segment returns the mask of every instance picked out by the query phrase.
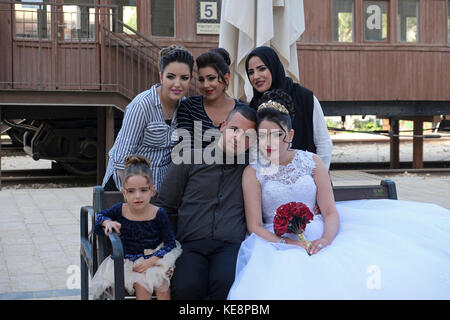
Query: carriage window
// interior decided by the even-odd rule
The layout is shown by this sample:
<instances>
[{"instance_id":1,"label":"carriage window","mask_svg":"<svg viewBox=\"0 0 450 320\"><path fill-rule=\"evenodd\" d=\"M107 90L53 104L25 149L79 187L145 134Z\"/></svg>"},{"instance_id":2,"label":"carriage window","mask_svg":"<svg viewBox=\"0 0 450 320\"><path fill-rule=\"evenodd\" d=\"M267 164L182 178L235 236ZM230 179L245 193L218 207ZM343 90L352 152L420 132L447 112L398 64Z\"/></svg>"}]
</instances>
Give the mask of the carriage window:
<instances>
[{"instance_id":1,"label":"carriage window","mask_svg":"<svg viewBox=\"0 0 450 320\"><path fill-rule=\"evenodd\" d=\"M388 31L388 1L364 1L364 37L365 41L387 41Z\"/></svg>"},{"instance_id":2,"label":"carriage window","mask_svg":"<svg viewBox=\"0 0 450 320\"><path fill-rule=\"evenodd\" d=\"M50 1L48 0L36 0L34 1L18 1L15 5L15 31L16 37L31 38L36 38L51 39L51 6L43 4ZM21 5L19 2L28 2ZM36 2L36 4L32 4L31 2Z\"/></svg>"},{"instance_id":3,"label":"carriage window","mask_svg":"<svg viewBox=\"0 0 450 320\"><path fill-rule=\"evenodd\" d=\"M418 0L398 0L398 37L399 41L404 42L418 42L419 38L419 25L418 16L419 5Z\"/></svg>"},{"instance_id":4,"label":"carriage window","mask_svg":"<svg viewBox=\"0 0 450 320\"><path fill-rule=\"evenodd\" d=\"M353 42L353 32L354 24L353 26L354 14L354 0L333 0L333 40L339 42Z\"/></svg>"},{"instance_id":5,"label":"carriage window","mask_svg":"<svg viewBox=\"0 0 450 320\"><path fill-rule=\"evenodd\" d=\"M94 4L94 0L66 0L62 8L63 14L63 23L58 31L60 37L61 37L65 40L93 40L95 37L95 8L89 6Z\"/></svg>"},{"instance_id":6,"label":"carriage window","mask_svg":"<svg viewBox=\"0 0 450 320\"><path fill-rule=\"evenodd\" d=\"M173 37L175 36L174 27L174 0L151 0L151 34L154 36L160 36Z\"/></svg>"},{"instance_id":7,"label":"carriage window","mask_svg":"<svg viewBox=\"0 0 450 320\"><path fill-rule=\"evenodd\" d=\"M111 19L110 23L113 31L121 33L133 34L135 32L130 29L137 30L137 15L136 0L110 0L110 4L118 6L115 8L111 9Z\"/></svg>"}]
</instances>

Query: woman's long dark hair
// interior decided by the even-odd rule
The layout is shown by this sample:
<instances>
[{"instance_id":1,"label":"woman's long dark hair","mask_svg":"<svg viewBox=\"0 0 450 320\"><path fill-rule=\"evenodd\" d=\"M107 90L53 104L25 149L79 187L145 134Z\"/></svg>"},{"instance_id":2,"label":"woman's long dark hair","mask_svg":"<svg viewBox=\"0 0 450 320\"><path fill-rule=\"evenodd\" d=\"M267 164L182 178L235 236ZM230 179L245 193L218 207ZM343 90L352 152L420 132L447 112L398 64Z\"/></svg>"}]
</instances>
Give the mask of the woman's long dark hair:
<instances>
[{"instance_id":1,"label":"woman's long dark hair","mask_svg":"<svg viewBox=\"0 0 450 320\"><path fill-rule=\"evenodd\" d=\"M226 86L225 75L230 73L229 66L231 62L229 54L225 49L221 48L214 48L200 55L196 58L197 68L200 69L206 67L212 67L218 74L220 81Z\"/></svg>"}]
</instances>

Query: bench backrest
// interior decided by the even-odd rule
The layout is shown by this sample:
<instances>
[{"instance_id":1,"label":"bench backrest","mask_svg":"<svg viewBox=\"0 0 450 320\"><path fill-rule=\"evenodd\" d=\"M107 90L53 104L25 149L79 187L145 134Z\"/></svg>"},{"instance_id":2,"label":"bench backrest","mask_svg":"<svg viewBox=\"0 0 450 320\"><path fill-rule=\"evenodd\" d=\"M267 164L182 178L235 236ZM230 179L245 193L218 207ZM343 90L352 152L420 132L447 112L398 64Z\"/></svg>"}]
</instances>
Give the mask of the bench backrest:
<instances>
[{"instance_id":1,"label":"bench backrest","mask_svg":"<svg viewBox=\"0 0 450 320\"><path fill-rule=\"evenodd\" d=\"M387 199L398 200L397 195L395 183L391 180L385 179L380 181L380 185L370 185L348 186L334 186L333 189L335 200L336 201L358 200L365 199Z\"/></svg>"},{"instance_id":2,"label":"bench backrest","mask_svg":"<svg viewBox=\"0 0 450 320\"><path fill-rule=\"evenodd\" d=\"M99 186L94 187L93 202L93 207L95 215L98 212L110 207L119 202L123 202L124 201L122 192L118 191L104 191L103 187ZM177 216L172 214L173 215L169 215L169 219L171 222L174 232L176 232L176 224Z\"/></svg>"},{"instance_id":3,"label":"bench backrest","mask_svg":"<svg viewBox=\"0 0 450 320\"><path fill-rule=\"evenodd\" d=\"M335 201L360 200L361 199L390 199L397 200L397 195L395 183L391 180L385 179L386 180L381 180L380 185L369 185L347 186L334 186L333 189ZM96 213L117 203L123 201L123 194L119 191L106 191L100 186L94 187L93 204L94 212ZM169 216L175 231L176 229L176 216Z\"/></svg>"}]
</instances>

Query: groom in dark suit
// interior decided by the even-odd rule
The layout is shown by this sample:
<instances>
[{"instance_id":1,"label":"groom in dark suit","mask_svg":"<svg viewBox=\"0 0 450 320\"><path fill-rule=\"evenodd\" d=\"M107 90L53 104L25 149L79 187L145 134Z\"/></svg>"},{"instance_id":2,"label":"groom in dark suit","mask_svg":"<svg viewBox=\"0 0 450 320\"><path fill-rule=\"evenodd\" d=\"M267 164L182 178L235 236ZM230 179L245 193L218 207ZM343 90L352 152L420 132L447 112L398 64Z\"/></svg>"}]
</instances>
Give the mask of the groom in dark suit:
<instances>
[{"instance_id":1,"label":"groom in dark suit","mask_svg":"<svg viewBox=\"0 0 450 320\"><path fill-rule=\"evenodd\" d=\"M255 136L256 112L248 106L237 106L222 124L220 136L210 150L210 159L206 159L208 154L206 148L200 163L192 163L171 164L166 175L165 180L158 196L158 204L166 209L168 213L178 213L176 237L182 246L183 252L176 262L176 267L171 283L171 294L173 299L204 299L221 300L225 299L234 280L237 256L241 242L244 240L246 232L245 216L242 186L242 173L248 163L247 151L251 142L248 133L252 132Z\"/></svg>"}]
</instances>

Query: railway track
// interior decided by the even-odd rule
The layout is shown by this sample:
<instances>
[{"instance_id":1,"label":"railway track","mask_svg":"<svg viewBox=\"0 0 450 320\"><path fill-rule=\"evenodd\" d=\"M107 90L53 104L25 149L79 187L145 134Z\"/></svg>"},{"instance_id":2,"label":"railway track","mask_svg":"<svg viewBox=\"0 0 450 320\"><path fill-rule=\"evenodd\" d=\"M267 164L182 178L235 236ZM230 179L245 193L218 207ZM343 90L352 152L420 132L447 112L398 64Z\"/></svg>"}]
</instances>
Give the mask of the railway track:
<instances>
[{"instance_id":1,"label":"railway track","mask_svg":"<svg viewBox=\"0 0 450 320\"><path fill-rule=\"evenodd\" d=\"M96 182L96 176L78 176L69 174L61 170L49 169L29 169L25 170L2 170L0 178L2 186L32 185L37 184L58 184L82 186L83 185L94 185Z\"/></svg>"},{"instance_id":2,"label":"railway track","mask_svg":"<svg viewBox=\"0 0 450 320\"><path fill-rule=\"evenodd\" d=\"M1 170L0 166L0 176L1 186L19 186L44 185L48 184L70 186L87 186L96 184L96 176L84 176L71 174L59 167L48 169L27 169ZM450 176L450 161L425 161L423 169L412 169L412 162L400 162L400 169L390 169L390 162L335 162L331 163L330 170L357 170L372 174L385 175L396 175L406 173L428 176ZM17 147L7 143L2 143L1 150L1 157L13 157L26 155L22 147Z\"/></svg>"},{"instance_id":3,"label":"railway track","mask_svg":"<svg viewBox=\"0 0 450 320\"><path fill-rule=\"evenodd\" d=\"M23 147L19 147L10 145L2 145L1 148L1 157L16 156L21 156L26 155L26 154L23 149Z\"/></svg>"},{"instance_id":4,"label":"railway track","mask_svg":"<svg viewBox=\"0 0 450 320\"><path fill-rule=\"evenodd\" d=\"M420 169L412 169L412 162L400 162L400 168L396 169L390 169L390 162L332 162L330 166L330 170L359 170L364 171L370 173L389 173L393 174L402 173L406 171L413 173L446 173L450 172L450 161L424 161L424 168Z\"/></svg>"},{"instance_id":5,"label":"railway track","mask_svg":"<svg viewBox=\"0 0 450 320\"><path fill-rule=\"evenodd\" d=\"M28 186L35 185L46 185L46 184L75 186L92 185L96 184L96 176L84 176L71 174L60 168L54 168L50 169L9 169L0 171L0 176L1 186L15 186L24 185ZM2 139L1 151L0 156L5 158L10 157L21 157L26 155L22 147L13 145L6 139Z\"/></svg>"}]
</instances>

